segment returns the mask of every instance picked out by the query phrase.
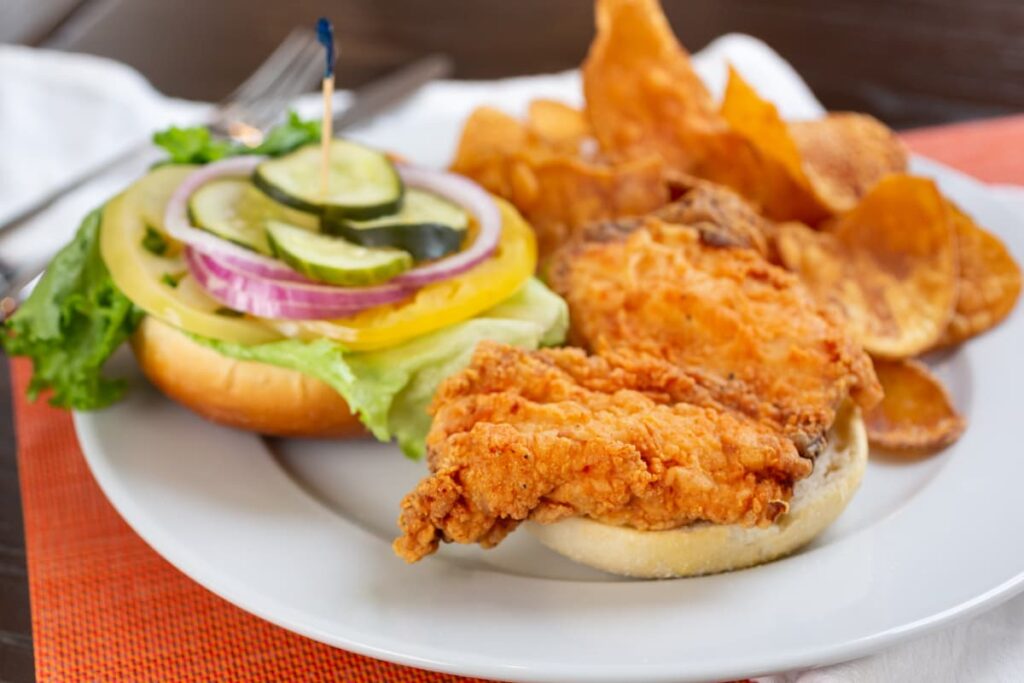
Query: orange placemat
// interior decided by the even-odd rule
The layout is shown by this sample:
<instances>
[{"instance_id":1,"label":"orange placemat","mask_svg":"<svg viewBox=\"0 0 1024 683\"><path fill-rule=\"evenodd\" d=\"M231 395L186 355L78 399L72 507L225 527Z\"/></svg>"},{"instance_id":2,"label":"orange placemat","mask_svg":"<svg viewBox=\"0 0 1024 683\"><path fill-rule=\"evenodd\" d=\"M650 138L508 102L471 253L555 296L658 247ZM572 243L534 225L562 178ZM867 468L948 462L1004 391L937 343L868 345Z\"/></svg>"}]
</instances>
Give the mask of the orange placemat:
<instances>
[{"instance_id":1,"label":"orange placemat","mask_svg":"<svg viewBox=\"0 0 1024 683\"><path fill-rule=\"evenodd\" d=\"M1024 184L1024 114L1013 116L908 131L900 135L913 151L960 170L988 183Z\"/></svg>"},{"instance_id":2,"label":"orange placemat","mask_svg":"<svg viewBox=\"0 0 1024 683\"><path fill-rule=\"evenodd\" d=\"M241 610L199 586L166 562L129 528L104 497L90 473L78 445L69 414L41 402L29 403L23 398L31 367L23 358L11 362L20 479L23 501L37 679L42 683L170 681L196 683L219 681L282 682L286 681L376 683L387 681L418 683L472 680L394 665L323 645L275 626Z\"/></svg>"},{"instance_id":3,"label":"orange placemat","mask_svg":"<svg viewBox=\"0 0 1024 683\"><path fill-rule=\"evenodd\" d=\"M69 415L40 402L28 404L23 397L29 374L29 364L21 359L11 362L26 536L37 676L41 682L104 681L267 681L426 682L471 680L393 665L316 643L243 612L192 582L151 550L120 518L97 487L79 450ZM1005 119L909 132L905 137L912 149L991 182L1024 182L1024 115Z\"/></svg>"}]
</instances>

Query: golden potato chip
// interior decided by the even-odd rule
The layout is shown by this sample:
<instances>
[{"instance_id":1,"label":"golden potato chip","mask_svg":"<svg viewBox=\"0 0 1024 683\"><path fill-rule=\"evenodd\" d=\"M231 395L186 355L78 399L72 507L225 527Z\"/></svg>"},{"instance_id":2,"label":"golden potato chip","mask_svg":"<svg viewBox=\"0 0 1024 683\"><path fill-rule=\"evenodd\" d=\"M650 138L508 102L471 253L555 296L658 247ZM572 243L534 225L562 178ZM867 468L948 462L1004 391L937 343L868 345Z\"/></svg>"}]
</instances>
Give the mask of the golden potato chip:
<instances>
[{"instance_id":1,"label":"golden potato chip","mask_svg":"<svg viewBox=\"0 0 1024 683\"><path fill-rule=\"evenodd\" d=\"M782 119L773 103L760 97L730 64L727 84L721 107L721 113L733 128L751 141L765 156L775 160L794 178L804 178L801 154L795 142L790 135L786 124Z\"/></svg>"},{"instance_id":2,"label":"golden potato chip","mask_svg":"<svg viewBox=\"0 0 1024 683\"><path fill-rule=\"evenodd\" d=\"M951 203L949 205L956 231L959 253L959 282L956 309L944 334L939 341L940 346L958 343L993 327L1010 313L1020 295L1022 283L1021 270L1003 243L996 237L980 227L957 207Z\"/></svg>"},{"instance_id":3,"label":"golden potato chip","mask_svg":"<svg viewBox=\"0 0 1024 683\"><path fill-rule=\"evenodd\" d=\"M719 109L693 68L688 55L675 38L657 0L597 0L597 34L582 69L587 115L601 149L614 160L659 155L671 172L695 175L733 188L772 220L798 220L812 225L852 207L865 191L887 174L905 171L906 156L902 146L888 128L870 117L848 114L833 115L814 122L786 124L772 103L762 98L732 69L722 104Z\"/></svg>"},{"instance_id":4,"label":"golden potato chip","mask_svg":"<svg viewBox=\"0 0 1024 683\"><path fill-rule=\"evenodd\" d=\"M732 68L721 107L722 114L729 124L753 146L756 156L734 151L728 157L708 159L707 175L710 179L730 185L761 206L766 215L777 220L796 220L813 224L829 216L852 210L861 197L884 176L905 171L907 160L905 148L889 129L872 117L858 114L832 114L814 121L786 123L772 103L764 99Z\"/></svg>"},{"instance_id":5,"label":"golden potato chip","mask_svg":"<svg viewBox=\"0 0 1024 683\"><path fill-rule=\"evenodd\" d=\"M656 156L610 164L599 158L587 159L566 152L563 145L531 131L528 125L493 109L484 108L474 112L466 123L452 169L474 179L490 191L512 202L537 231L539 248L545 254L589 222L622 216L646 213L668 202L668 189L663 178L663 164Z\"/></svg>"},{"instance_id":6,"label":"golden potato chip","mask_svg":"<svg viewBox=\"0 0 1024 683\"><path fill-rule=\"evenodd\" d=\"M525 189L522 184L517 185L511 199L538 231L538 247L544 255L590 222L623 216L644 214L668 202L668 191L662 180L662 165L660 160L651 157L614 165L591 163L575 158L560 156L535 161L532 165L522 160L516 167L523 175L532 176L529 186L537 188L536 192Z\"/></svg>"},{"instance_id":7,"label":"golden potato chip","mask_svg":"<svg viewBox=\"0 0 1024 683\"><path fill-rule=\"evenodd\" d=\"M818 198L832 211L837 213L851 210L861 198L882 178L889 174L904 173L907 168L907 154L905 146L889 128L871 116L855 113L831 113L821 119L789 123L788 130L799 152L803 168Z\"/></svg>"},{"instance_id":8,"label":"golden potato chip","mask_svg":"<svg viewBox=\"0 0 1024 683\"><path fill-rule=\"evenodd\" d=\"M527 118L527 125L530 132L550 148L572 154L585 156L592 151L584 149L586 142L592 139L592 132L583 112L558 101L540 99L530 103Z\"/></svg>"},{"instance_id":9,"label":"golden potato chip","mask_svg":"<svg viewBox=\"0 0 1024 683\"><path fill-rule=\"evenodd\" d=\"M916 360L887 361L875 359L874 364L876 374L884 390L884 399L864 415L870 445L893 450L929 450L943 447L955 442L966 429L966 421L955 409L945 388L926 366Z\"/></svg>"},{"instance_id":10,"label":"golden potato chip","mask_svg":"<svg viewBox=\"0 0 1024 683\"><path fill-rule=\"evenodd\" d=\"M776 245L782 264L795 271L822 298L838 305L845 313L852 332L868 352L883 358L909 358L933 346L943 333L956 305L958 268L955 235L948 206L931 180L898 174L880 181L852 211L834 220L821 232L793 223L778 226Z\"/></svg>"},{"instance_id":11,"label":"golden potato chip","mask_svg":"<svg viewBox=\"0 0 1024 683\"><path fill-rule=\"evenodd\" d=\"M727 130L710 94L692 67L688 54L676 39L657 0L598 0L596 7L597 33L582 68L586 112L595 135L603 150L613 158L640 158L653 155L662 157L669 168L689 173L704 157L709 137Z\"/></svg>"},{"instance_id":12,"label":"golden potato chip","mask_svg":"<svg viewBox=\"0 0 1024 683\"><path fill-rule=\"evenodd\" d=\"M513 117L491 107L480 107L473 112L466 121L451 167L453 171L471 177L492 192L507 199L512 192L506 165L507 159L525 149L529 141L529 135L525 126Z\"/></svg>"},{"instance_id":13,"label":"golden potato chip","mask_svg":"<svg viewBox=\"0 0 1024 683\"><path fill-rule=\"evenodd\" d=\"M804 169L801 153L774 104L762 98L731 66L721 109L721 114L741 139L728 142L729 154L720 153L706 159L702 173L710 179L732 187L759 206L767 217L777 220L794 220L814 224L834 214L834 210L819 199Z\"/></svg>"}]
</instances>

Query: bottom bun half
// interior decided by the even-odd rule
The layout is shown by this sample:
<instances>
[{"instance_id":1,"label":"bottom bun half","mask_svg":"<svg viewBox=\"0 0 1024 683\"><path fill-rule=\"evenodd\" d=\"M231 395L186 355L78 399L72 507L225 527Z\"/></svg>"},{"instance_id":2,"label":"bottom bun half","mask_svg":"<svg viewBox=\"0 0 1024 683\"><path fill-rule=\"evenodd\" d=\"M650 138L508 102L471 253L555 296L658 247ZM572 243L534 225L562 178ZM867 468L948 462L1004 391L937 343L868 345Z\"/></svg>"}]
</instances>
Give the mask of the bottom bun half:
<instances>
[{"instance_id":1,"label":"bottom bun half","mask_svg":"<svg viewBox=\"0 0 1024 683\"><path fill-rule=\"evenodd\" d=\"M343 398L326 383L297 371L257 362L232 359L194 341L177 329L150 316L146 316L132 338L132 347L143 372L152 383L166 395L204 417L218 423L267 435L320 437L361 435L365 430Z\"/></svg>"},{"instance_id":2,"label":"bottom bun half","mask_svg":"<svg viewBox=\"0 0 1024 683\"><path fill-rule=\"evenodd\" d=\"M868 451L866 432L858 409L848 403L841 410L829 435L829 446L817 457L812 475L797 483L788 512L770 527L758 528L700 523L665 531L645 531L627 527L609 525L584 518L569 518L547 526L530 522L526 527L546 546L576 561L611 573L642 578L671 578L716 573L753 566L790 554L816 537L840 515L858 488L866 466Z\"/></svg>"}]
</instances>

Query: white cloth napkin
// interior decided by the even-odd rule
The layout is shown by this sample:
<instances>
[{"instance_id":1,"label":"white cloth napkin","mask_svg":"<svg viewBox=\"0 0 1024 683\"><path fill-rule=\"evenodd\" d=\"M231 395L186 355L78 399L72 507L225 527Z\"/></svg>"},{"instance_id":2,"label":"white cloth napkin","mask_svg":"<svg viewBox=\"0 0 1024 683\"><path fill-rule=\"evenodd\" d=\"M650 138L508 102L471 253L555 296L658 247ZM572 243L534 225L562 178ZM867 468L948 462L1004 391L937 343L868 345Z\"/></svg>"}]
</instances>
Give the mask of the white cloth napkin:
<instances>
[{"instance_id":1,"label":"white cloth napkin","mask_svg":"<svg viewBox=\"0 0 1024 683\"><path fill-rule=\"evenodd\" d=\"M171 123L187 124L199 119L208 105L171 100L156 92L140 75L124 65L99 58L0 45L0 131L4 132L0 159L0 222L52 188ZM813 683L929 680L934 683L974 680L995 681L1024 681L1024 598L1018 598L971 621L948 627L877 655L826 668L766 677L762 681ZM578 104L582 99L577 71L558 74L479 82L437 82L423 89L402 106L347 135L397 151L417 162L439 166L448 162L465 115L483 103L521 114L531 98L548 97ZM747 36L729 35L715 41L694 58L698 70L716 94L724 87L727 61L732 63L764 96L773 100L787 119L814 118L824 109L792 68L763 43ZM147 161L141 159L136 167L94 183L65 198L22 230L0 239L0 260L39 259L49 254L70 237L82 216L139 174ZM1018 188L1003 188L1000 194L1024 212L1024 193ZM299 109L316 115L317 99L310 97L298 103Z\"/></svg>"}]
</instances>

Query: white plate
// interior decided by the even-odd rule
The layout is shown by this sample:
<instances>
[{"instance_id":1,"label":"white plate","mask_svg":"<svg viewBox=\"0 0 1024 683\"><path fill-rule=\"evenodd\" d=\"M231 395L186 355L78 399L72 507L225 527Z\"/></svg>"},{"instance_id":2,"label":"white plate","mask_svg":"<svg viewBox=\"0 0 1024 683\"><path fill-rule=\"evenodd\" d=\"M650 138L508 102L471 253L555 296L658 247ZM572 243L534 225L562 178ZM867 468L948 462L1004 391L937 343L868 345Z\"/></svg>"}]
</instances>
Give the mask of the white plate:
<instances>
[{"instance_id":1,"label":"white plate","mask_svg":"<svg viewBox=\"0 0 1024 683\"><path fill-rule=\"evenodd\" d=\"M316 640L384 659L436 670L510 680L637 681L727 679L833 662L867 654L952 620L974 614L1010 596L1024 584L1024 516L1019 514L1019 483L1024 477L1019 435L1024 311L1018 309L1011 319L958 352L934 360L971 424L963 439L939 456L910 462L873 459L860 492L841 519L813 545L793 557L750 570L705 578L656 582L625 582L576 566L541 547L522 531L495 551L449 546L417 566L407 566L390 552L400 496L422 475L425 466L402 458L395 448L371 442L280 441L268 445L253 436L208 424L170 402L142 381L125 356L118 361L135 379L130 399L103 412L76 415L75 422L84 452L101 487L130 525L157 551L194 580L246 610ZM1018 260L1024 258L1024 233L1015 216L975 182L932 163L920 162L917 169L938 178L948 193L1010 244Z\"/></svg>"},{"instance_id":2,"label":"white plate","mask_svg":"<svg viewBox=\"0 0 1024 683\"><path fill-rule=\"evenodd\" d=\"M118 361L136 384L128 400L103 412L75 415L84 452L101 487L130 525L168 560L199 583L246 610L314 639L380 658L432 669L504 679L616 681L725 679L836 661L867 653L945 621L977 611L1012 593L1024 579L1024 519L1015 509L1024 463L1015 444L1015 421L1022 417L1015 384L1023 380L1019 353L1024 317L1019 310L1013 319L938 365L972 424L959 444L938 457L907 463L872 461L862 491L836 525L800 555L765 566L727 575L669 582L625 582L575 565L539 546L528 533L517 533L495 551L450 546L417 566L406 566L389 550L400 498L424 473L424 465L403 459L394 448L370 442L286 441L269 446L255 437L210 425L161 397L139 377L126 353ZM519 113L533 96L580 98L576 73L483 84L437 83L356 136L428 164L443 165L449 157L467 110L485 102ZM749 38L731 37L696 60L705 77L722 85L725 53L769 93L785 91L790 115L813 115L821 109L777 55ZM1013 217L974 182L927 163L921 170L939 176L954 197L1010 242L1019 260L1024 254L1024 234Z\"/></svg>"}]
</instances>

